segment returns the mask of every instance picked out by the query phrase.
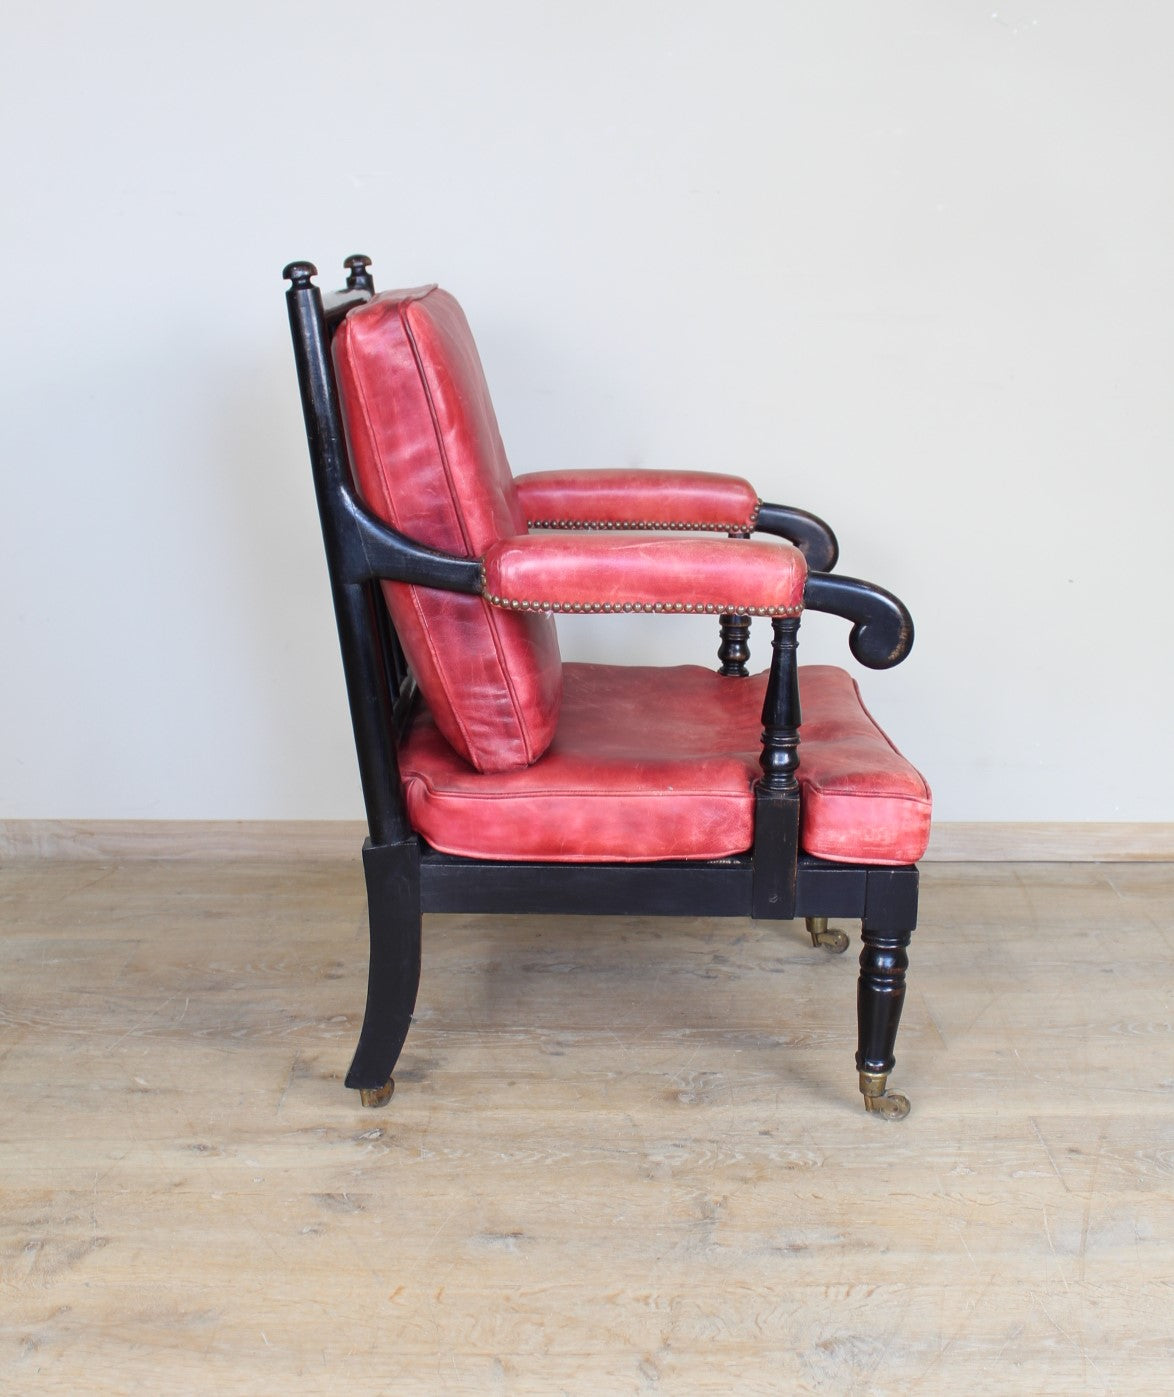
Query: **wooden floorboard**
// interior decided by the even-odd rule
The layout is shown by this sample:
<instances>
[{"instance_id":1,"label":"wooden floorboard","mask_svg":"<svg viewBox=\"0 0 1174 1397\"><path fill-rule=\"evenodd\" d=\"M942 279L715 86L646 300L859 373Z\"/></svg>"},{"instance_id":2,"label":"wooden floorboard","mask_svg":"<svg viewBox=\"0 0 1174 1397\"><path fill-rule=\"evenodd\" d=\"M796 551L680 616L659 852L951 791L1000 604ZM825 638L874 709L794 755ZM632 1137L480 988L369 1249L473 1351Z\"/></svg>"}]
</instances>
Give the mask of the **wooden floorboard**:
<instances>
[{"instance_id":1,"label":"wooden floorboard","mask_svg":"<svg viewBox=\"0 0 1174 1397\"><path fill-rule=\"evenodd\" d=\"M388 1109L363 1112L341 1085L363 1005L365 929L361 869L350 860L16 861L0 869L0 1393L159 1393L1168 1393L1174 1385L1174 872L1165 865L929 865L893 1084L913 1098L911 1117L892 1125L864 1115L854 1086L854 959L813 951L800 927L744 921L440 916L428 919L419 1009Z\"/></svg>"}]
</instances>

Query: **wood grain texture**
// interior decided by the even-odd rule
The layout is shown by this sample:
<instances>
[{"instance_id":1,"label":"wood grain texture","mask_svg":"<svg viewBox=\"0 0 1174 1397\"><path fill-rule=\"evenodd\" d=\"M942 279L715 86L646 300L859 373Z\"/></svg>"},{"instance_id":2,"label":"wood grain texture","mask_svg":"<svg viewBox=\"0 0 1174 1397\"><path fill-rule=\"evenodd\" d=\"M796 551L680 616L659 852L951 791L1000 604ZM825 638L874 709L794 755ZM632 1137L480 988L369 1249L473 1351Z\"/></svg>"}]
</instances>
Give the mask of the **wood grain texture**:
<instances>
[{"instance_id":1,"label":"wood grain texture","mask_svg":"<svg viewBox=\"0 0 1174 1397\"><path fill-rule=\"evenodd\" d=\"M366 929L358 862L32 860L0 866L0 1391L18 1393L879 1393L1168 1392L1174 1364L1174 870L1161 866L933 866L926 870L894 1083L914 1100L909 1120L890 1126L861 1111L853 1072L855 965L811 949L801 922L441 916L427 918L419 1011L387 1110L365 1113L341 1085L362 1007Z\"/></svg>"},{"instance_id":2,"label":"wood grain texture","mask_svg":"<svg viewBox=\"0 0 1174 1397\"><path fill-rule=\"evenodd\" d=\"M1174 822L1022 822L941 822L934 825L925 859L932 862L1174 862Z\"/></svg>"},{"instance_id":3,"label":"wood grain texture","mask_svg":"<svg viewBox=\"0 0 1174 1397\"><path fill-rule=\"evenodd\" d=\"M113 861L136 859L210 860L261 859L357 859L367 830L362 821L313 821L17 820L0 820L0 859L44 858ZM925 862L1174 862L1174 823L1086 822L1056 823L972 822L939 822L934 825Z\"/></svg>"},{"instance_id":4,"label":"wood grain texture","mask_svg":"<svg viewBox=\"0 0 1174 1397\"><path fill-rule=\"evenodd\" d=\"M117 861L132 859L204 860L269 859L343 859L351 856L357 863L367 831L363 821L308 821L54 820L0 820L0 859L42 858Z\"/></svg>"}]
</instances>

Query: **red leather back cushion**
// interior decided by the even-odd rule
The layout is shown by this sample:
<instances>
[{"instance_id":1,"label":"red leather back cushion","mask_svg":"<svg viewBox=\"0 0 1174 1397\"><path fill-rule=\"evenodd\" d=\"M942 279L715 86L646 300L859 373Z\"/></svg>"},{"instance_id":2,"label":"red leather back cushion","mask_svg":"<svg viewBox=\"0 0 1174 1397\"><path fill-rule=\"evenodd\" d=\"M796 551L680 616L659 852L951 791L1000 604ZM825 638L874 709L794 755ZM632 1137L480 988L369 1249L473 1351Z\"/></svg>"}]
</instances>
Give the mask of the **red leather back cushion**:
<instances>
[{"instance_id":1,"label":"red leather back cushion","mask_svg":"<svg viewBox=\"0 0 1174 1397\"><path fill-rule=\"evenodd\" d=\"M370 508L394 528L423 543L463 556L478 557L498 539L527 532L474 341L461 308L447 292L428 287L382 294L349 315L334 339L334 359L358 489ZM387 582L383 590L400 640L439 729L456 750L480 771L503 771L527 766L546 752L558 723L562 670L553 617L501 611L474 596Z\"/></svg>"}]
</instances>

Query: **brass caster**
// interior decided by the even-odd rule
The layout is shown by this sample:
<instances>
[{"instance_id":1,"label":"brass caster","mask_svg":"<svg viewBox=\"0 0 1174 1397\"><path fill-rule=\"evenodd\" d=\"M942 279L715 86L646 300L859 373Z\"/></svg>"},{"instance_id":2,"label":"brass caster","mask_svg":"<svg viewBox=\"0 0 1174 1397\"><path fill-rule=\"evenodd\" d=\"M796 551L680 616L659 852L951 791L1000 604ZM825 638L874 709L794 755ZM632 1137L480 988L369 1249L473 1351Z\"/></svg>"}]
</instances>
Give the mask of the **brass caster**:
<instances>
[{"instance_id":1,"label":"brass caster","mask_svg":"<svg viewBox=\"0 0 1174 1397\"><path fill-rule=\"evenodd\" d=\"M391 1100L395 1086L394 1079L390 1078L382 1087L369 1089L360 1089L361 1106L369 1108L375 1108L384 1106Z\"/></svg>"},{"instance_id":2,"label":"brass caster","mask_svg":"<svg viewBox=\"0 0 1174 1397\"><path fill-rule=\"evenodd\" d=\"M884 1119L893 1120L904 1119L909 1113L911 1108L909 1099L901 1093L886 1093L882 1096L865 1098L866 1110L879 1115Z\"/></svg>"},{"instance_id":3,"label":"brass caster","mask_svg":"<svg viewBox=\"0 0 1174 1397\"><path fill-rule=\"evenodd\" d=\"M860 1089L863 1095L866 1110L889 1120L904 1119L910 1112L910 1103L907 1097L900 1093L886 1091L887 1074L862 1072L859 1075Z\"/></svg>"},{"instance_id":4,"label":"brass caster","mask_svg":"<svg viewBox=\"0 0 1174 1397\"><path fill-rule=\"evenodd\" d=\"M849 943L848 935L840 929L828 929L827 917L809 917L804 919L814 947L821 947L835 954L841 954L847 950Z\"/></svg>"}]
</instances>

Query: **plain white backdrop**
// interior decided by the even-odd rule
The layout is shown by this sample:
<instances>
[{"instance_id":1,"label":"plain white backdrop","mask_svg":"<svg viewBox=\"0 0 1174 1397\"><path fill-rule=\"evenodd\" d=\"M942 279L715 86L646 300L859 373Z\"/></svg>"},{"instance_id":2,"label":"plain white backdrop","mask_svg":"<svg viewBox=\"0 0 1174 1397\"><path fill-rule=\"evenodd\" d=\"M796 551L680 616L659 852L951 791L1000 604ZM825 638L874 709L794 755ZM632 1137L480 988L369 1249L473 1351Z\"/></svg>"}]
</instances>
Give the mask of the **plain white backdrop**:
<instances>
[{"instance_id":1,"label":"plain white backdrop","mask_svg":"<svg viewBox=\"0 0 1174 1397\"><path fill-rule=\"evenodd\" d=\"M745 473L767 498L816 510L838 530L844 571L882 582L911 605L919 640L904 667L863 679L869 705L934 784L939 817L950 820L1168 820L1174 817L1169 529L1174 365L1174 7L1145 0L1114 8L1087 0L888 0L539 3L205 3L180 9L115 0L11 8L0 63L5 195L0 211L6 280L0 444L3 459L0 816L12 818L336 818L362 814L282 302L281 265L307 256L337 285L346 253L368 252L380 287L438 280L463 301L478 340L515 472L554 466L687 466ZM596 620L561 624L566 655L712 663L717 627L704 621ZM835 618L808 618L801 656L855 667ZM765 665L768 631L759 623L752 642Z\"/></svg>"}]
</instances>

